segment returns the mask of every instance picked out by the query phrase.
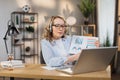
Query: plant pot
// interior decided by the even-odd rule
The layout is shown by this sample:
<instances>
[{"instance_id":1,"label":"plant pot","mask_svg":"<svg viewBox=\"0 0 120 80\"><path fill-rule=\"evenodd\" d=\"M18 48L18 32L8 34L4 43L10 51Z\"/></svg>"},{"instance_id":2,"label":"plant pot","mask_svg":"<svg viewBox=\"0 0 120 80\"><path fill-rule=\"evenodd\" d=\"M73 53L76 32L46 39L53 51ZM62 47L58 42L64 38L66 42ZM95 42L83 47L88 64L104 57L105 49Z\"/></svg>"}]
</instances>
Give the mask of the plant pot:
<instances>
[{"instance_id":1,"label":"plant pot","mask_svg":"<svg viewBox=\"0 0 120 80\"><path fill-rule=\"evenodd\" d=\"M87 25L89 24L89 21L84 21L84 24Z\"/></svg>"},{"instance_id":2,"label":"plant pot","mask_svg":"<svg viewBox=\"0 0 120 80\"><path fill-rule=\"evenodd\" d=\"M89 24L89 18L84 18L84 24L87 25Z\"/></svg>"},{"instance_id":3,"label":"plant pot","mask_svg":"<svg viewBox=\"0 0 120 80\"><path fill-rule=\"evenodd\" d=\"M25 37L28 38L33 38L33 33L27 32L26 31Z\"/></svg>"}]
</instances>

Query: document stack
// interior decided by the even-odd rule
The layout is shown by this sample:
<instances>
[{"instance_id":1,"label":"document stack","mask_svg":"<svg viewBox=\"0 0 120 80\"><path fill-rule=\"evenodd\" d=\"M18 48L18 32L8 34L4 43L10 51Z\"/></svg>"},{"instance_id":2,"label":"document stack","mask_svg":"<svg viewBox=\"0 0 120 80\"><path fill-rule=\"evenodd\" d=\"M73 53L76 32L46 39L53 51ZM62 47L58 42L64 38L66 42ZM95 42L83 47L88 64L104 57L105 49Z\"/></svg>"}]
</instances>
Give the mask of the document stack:
<instances>
[{"instance_id":1,"label":"document stack","mask_svg":"<svg viewBox=\"0 0 120 80\"><path fill-rule=\"evenodd\" d=\"M8 68L11 64L14 68L18 68L25 67L25 66L22 62L21 60L13 60L9 61L1 61L1 67L4 68Z\"/></svg>"}]
</instances>

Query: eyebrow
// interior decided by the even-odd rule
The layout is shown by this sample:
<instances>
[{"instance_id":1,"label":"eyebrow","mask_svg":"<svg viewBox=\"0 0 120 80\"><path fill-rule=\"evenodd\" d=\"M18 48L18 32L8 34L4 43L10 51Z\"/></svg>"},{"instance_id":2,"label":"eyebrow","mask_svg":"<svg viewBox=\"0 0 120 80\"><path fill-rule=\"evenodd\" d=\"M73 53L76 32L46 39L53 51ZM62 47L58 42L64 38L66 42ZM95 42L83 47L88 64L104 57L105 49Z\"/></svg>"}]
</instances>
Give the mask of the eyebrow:
<instances>
[{"instance_id":1,"label":"eyebrow","mask_svg":"<svg viewBox=\"0 0 120 80\"><path fill-rule=\"evenodd\" d=\"M55 25L64 25L66 24L62 24L56 23L58 24L52 24Z\"/></svg>"}]
</instances>

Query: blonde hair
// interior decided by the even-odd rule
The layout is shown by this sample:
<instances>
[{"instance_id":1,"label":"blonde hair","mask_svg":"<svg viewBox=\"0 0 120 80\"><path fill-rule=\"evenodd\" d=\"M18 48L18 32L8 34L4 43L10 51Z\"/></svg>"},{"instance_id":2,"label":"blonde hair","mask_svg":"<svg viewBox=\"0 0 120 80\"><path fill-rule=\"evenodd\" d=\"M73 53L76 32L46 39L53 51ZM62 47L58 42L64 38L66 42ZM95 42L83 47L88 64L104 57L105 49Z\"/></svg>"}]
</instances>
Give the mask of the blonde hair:
<instances>
[{"instance_id":1,"label":"blonde hair","mask_svg":"<svg viewBox=\"0 0 120 80\"><path fill-rule=\"evenodd\" d=\"M66 25L66 22L64 18L60 16L52 16L49 20L44 29L44 31L42 37L50 41L52 41L53 36L53 32L50 30L50 26L52 29L52 24L54 24L54 20L57 18L59 18L63 20ZM63 36L61 37L64 38L65 37L66 31L65 29L65 32Z\"/></svg>"}]
</instances>

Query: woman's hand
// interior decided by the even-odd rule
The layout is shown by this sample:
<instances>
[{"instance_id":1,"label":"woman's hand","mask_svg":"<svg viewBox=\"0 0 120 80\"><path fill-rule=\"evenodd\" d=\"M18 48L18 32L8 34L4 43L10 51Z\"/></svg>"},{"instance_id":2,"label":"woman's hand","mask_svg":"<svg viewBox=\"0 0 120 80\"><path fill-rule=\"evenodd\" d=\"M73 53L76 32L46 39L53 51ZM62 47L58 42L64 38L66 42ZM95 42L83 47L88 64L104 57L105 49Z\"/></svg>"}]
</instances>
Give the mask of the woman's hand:
<instances>
[{"instance_id":1,"label":"woman's hand","mask_svg":"<svg viewBox=\"0 0 120 80\"><path fill-rule=\"evenodd\" d=\"M78 54L72 55L74 56L73 59L74 61L78 60L78 59L80 55L80 53L76 53Z\"/></svg>"},{"instance_id":2,"label":"woman's hand","mask_svg":"<svg viewBox=\"0 0 120 80\"><path fill-rule=\"evenodd\" d=\"M64 63L72 62L78 60L79 56L80 56L81 52L70 56L68 56L68 60Z\"/></svg>"},{"instance_id":3,"label":"woman's hand","mask_svg":"<svg viewBox=\"0 0 120 80\"><path fill-rule=\"evenodd\" d=\"M99 41L97 40L95 43L96 47L99 47L100 45Z\"/></svg>"}]
</instances>

